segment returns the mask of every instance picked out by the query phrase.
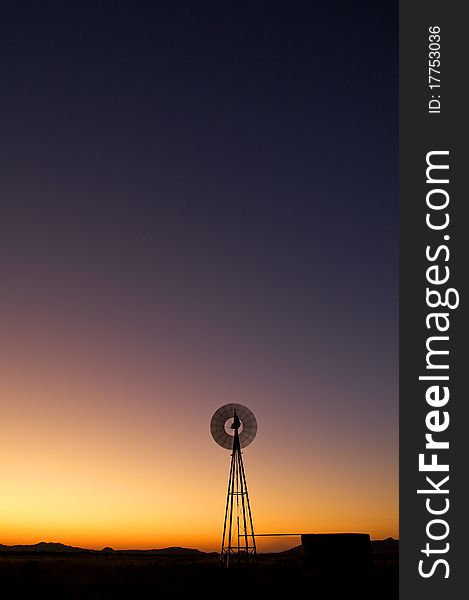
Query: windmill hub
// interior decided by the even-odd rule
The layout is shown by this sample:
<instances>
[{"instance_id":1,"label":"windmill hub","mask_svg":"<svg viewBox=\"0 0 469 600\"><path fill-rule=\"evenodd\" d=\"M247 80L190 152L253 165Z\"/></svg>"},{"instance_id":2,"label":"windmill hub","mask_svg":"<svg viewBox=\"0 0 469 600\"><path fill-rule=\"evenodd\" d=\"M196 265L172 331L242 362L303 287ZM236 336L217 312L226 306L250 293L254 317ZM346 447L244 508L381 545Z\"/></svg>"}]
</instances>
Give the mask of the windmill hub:
<instances>
[{"instance_id":1,"label":"windmill hub","mask_svg":"<svg viewBox=\"0 0 469 600\"><path fill-rule=\"evenodd\" d=\"M237 427L235 425L234 417L232 418L227 420L225 424L225 430L230 437L233 438L235 434L235 431L237 431L239 436L243 429L243 425L240 421Z\"/></svg>"},{"instance_id":2,"label":"windmill hub","mask_svg":"<svg viewBox=\"0 0 469 600\"><path fill-rule=\"evenodd\" d=\"M238 430L240 428L241 424L241 423L236 413L236 411L234 411L234 415L232 424L230 426L231 430L232 429Z\"/></svg>"}]
</instances>

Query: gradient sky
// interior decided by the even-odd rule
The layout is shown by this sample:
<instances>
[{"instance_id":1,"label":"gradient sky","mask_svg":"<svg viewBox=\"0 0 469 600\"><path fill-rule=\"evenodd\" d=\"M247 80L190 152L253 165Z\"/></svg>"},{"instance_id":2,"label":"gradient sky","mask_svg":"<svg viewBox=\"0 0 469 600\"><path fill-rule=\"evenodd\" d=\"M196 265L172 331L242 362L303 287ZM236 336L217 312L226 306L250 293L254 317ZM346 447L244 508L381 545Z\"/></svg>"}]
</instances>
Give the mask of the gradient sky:
<instances>
[{"instance_id":1,"label":"gradient sky","mask_svg":"<svg viewBox=\"0 0 469 600\"><path fill-rule=\"evenodd\" d=\"M343 2L74 2L2 3L1 187L2 191L0 328L1 457L0 544L54 541L89 547L144 548L177 545L219 550L230 454L215 444L209 433L210 417L219 406L233 401L249 406L258 417L258 436L244 454L256 532L367 531L375 538L398 536L397 207L397 3ZM261 541L261 549L289 547L298 540Z\"/></svg>"}]
</instances>

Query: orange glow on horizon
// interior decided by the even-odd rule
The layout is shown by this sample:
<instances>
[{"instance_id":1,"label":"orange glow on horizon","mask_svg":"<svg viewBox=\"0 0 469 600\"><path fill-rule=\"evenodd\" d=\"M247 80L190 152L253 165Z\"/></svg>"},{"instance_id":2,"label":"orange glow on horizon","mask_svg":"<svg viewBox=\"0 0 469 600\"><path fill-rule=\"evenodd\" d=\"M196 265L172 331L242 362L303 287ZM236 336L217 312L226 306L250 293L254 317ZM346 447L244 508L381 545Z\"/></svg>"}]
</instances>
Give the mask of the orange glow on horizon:
<instances>
[{"instance_id":1,"label":"orange glow on horizon","mask_svg":"<svg viewBox=\"0 0 469 600\"><path fill-rule=\"evenodd\" d=\"M84 358L84 366L76 365L76 369L56 352L38 356L30 369L16 357L14 361L3 360L0 369L3 399L2 442L9 459L2 466L3 493L0 499L0 518L3 524L1 543L11 545L53 541L86 548L158 548L170 546L193 547L208 551L219 551L230 456L210 438L209 423L212 413L220 404L245 398L258 417L259 429L256 441L243 452L256 533L343 531L368 531L373 538L398 537L397 454L393 451L395 434L384 438L380 427L367 426L366 441L355 432L356 426L339 420L332 412L323 411L312 424L309 436L296 435L302 423L293 412L265 409L267 399L276 399L277 390L257 387L255 381L234 387L212 377L203 371L177 378L170 371L166 379L140 371L138 380L130 376L132 368L113 356L104 370L89 368L89 364L99 364L100 356L89 356L78 338L74 351ZM259 538L259 551L289 548L300 543L298 538ZM317 398L328 393L316 390Z\"/></svg>"}]
</instances>

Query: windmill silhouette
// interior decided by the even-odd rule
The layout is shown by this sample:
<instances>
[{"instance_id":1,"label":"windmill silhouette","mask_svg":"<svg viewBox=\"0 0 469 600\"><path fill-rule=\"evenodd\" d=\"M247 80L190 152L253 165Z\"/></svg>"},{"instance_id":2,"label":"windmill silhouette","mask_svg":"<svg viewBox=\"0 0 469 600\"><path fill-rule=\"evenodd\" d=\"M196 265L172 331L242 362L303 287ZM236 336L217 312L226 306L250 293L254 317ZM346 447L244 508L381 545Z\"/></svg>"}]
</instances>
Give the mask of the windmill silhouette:
<instances>
[{"instance_id":1,"label":"windmill silhouette","mask_svg":"<svg viewBox=\"0 0 469 600\"><path fill-rule=\"evenodd\" d=\"M240 451L253 441L257 432L257 423L254 414L245 406L232 403L223 406L216 411L212 417L210 427L212 436L219 445L226 449L231 450L231 459L223 529L221 553L221 562L226 567L230 566L235 561L247 560L256 556L256 544L242 452Z\"/></svg>"}]
</instances>

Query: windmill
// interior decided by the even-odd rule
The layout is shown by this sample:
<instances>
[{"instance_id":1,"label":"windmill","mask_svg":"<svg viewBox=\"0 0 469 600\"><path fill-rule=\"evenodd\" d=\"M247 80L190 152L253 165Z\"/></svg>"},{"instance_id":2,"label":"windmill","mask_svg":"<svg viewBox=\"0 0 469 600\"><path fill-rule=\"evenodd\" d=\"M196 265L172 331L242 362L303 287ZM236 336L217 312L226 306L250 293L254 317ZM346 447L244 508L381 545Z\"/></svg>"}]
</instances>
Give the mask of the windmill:
<instances>
[{"instance_id":1,"label":"windmill","mask_svg":"<svg viewBox=\"0 0 469 600\"><path fill-rule=\"evenodd\" d=\"M220 407L212 417L210 427L213 438L220 446L231 451L231 461L228 484L223 530L221 554L221 562L227 568L234 560L248 559L256 556L256 546L250 505L242 454L241 449L246 447L254 440L257 430L257 423L254 415L246 406L232 403Z\"/></svg>"}]
</instances>

